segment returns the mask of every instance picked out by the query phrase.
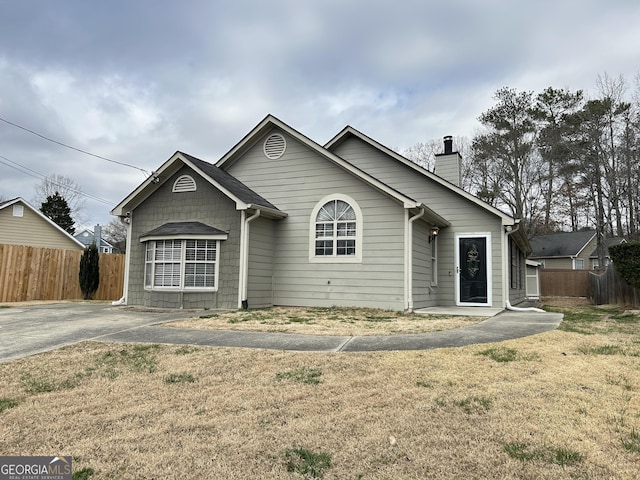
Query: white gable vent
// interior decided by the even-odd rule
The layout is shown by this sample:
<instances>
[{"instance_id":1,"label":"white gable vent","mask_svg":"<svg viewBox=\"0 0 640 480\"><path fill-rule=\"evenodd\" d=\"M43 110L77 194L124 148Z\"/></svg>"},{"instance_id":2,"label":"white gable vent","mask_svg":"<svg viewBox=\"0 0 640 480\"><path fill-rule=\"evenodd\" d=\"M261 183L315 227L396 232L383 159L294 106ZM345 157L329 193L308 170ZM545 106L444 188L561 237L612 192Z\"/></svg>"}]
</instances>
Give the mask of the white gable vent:
<instances>
[{"instance_id":1,"label":"white gable vent","mask_svg":"<svg viewBox=\"0 0 640 480\"><path fill-rule=\"evenodd\" d=\"M196 191L196 182L191 176L187 175L183 175L177 178L173 186L173 192L179 192L177 193L183 192Z\"/></svg>"},{"instance_id":2,"label":"white gable vent","mask_svg":"<svg viewBox=\"0 0 640 480\"><path fill-rule=\"evenodd\" d=\"M280 134L271 134L266 140L264 144L264 152L266 156L270 159L277 159L281 157L284 153L286 148L286 141L284 137Z\"/></svg>"}]
</instances>

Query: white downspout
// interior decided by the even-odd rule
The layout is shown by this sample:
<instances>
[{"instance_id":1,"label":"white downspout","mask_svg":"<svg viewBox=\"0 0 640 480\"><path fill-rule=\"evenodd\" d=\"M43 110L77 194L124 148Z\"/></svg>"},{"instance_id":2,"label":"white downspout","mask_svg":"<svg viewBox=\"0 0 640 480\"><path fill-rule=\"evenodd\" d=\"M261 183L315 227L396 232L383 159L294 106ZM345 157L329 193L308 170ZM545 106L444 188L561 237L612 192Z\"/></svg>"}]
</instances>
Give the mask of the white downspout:
<instances>
[{"instance_id":1,"label":"white downspout","mask_svg":"<svg viewBox=\"0 0 640 480\"><path fill-rule=\"evenodd\" d=\"M510 304L509 293L510 287L509 283L510 267L509 242L509 237L520 229L520 222L518 221L514 226L510 226L511 230L507 231L504 253L505 263L504 261L505 269L505 274L504 289L506 293L505 297L506 299L505 305L507 310L522 312L539 312L544 313L545 311L541 309L533 307L515 307Z\"/></svg>"},{"instance_id":2,"label":"white downspout","mask_svg":"<svg viewBox=\"0 0 640 480\"><path fill-rule=\"evenodd\" d=\"M408 219L405 224L405 270L406 274L405 281L406 298L405 309L410 312L413 311L413 223L425 215L426 211L424 208L421 208L419 213L412 217L407 217Z\"/></svg>"},{"instance_id":3,"label":"white downspout","mask_svg":"<svg viewBox=\"0 0 640 480\"><path fill-rule=\"evenodd\" d=\"M245 305L248 305L248 275L249 237L250 223L259 217L261 213L260 209L256 209L253 215L247 218L245 209L241 213L241 237L240 260L240 274L239 297L239 303L238 308L245 308Z\"/></svg>"},{"instance_id":4,"label":"white downspout","mask_svg":"<svg viewBox=\"0 0 640 480\"><path fill-rule=\"evenodd\" d=\"M127 233L126 242L124 278L123 292L123 296L119 300L111 302L113 306L126 305L128 296L128 287L130 266L132 243L132 218L133 213L131 213L124 218L126 218L125 223L127 223Z\"/></svg>"}]
</instances>

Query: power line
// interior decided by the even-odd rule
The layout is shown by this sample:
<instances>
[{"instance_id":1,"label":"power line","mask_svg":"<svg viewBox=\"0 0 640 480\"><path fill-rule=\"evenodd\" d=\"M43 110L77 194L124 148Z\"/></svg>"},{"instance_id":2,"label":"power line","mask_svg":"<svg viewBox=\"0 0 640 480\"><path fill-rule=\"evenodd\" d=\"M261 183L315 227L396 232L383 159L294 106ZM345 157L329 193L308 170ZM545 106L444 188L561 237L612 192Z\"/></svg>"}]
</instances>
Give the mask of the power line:
<instances>
[{"instance_id":1,"label":"power line","mask_svg":"<svg viewBox=\"0 0 640 480\"><path fill-rule=\"evenodd\" d=\"M0 154L0 164L3 164L22 173L38 179L47 179L53 184L59 187L63 187L63 186L43 174L12 160ZM73 188L67 185L64 185L65 188L77 194L109 206L114 205L115 202L110 201L94 195L86 193L81 190Z\"/></svg>"},{"instance_id":2,"label":"power line","mask_svg":"<svg viewBox=\"0 0 640 480\"><path fill-rule=\"evenodd\" d=\"M146 175L146 177L150 175L148 171L139 167L126 163L113 160L103 156L92 153L56 140L48 137L25 127L0 117L0 121L15 127L32 134L45 140L72 150L103 160L116 164L132 168L140 171Z\"/></svg>"}]
</instances>

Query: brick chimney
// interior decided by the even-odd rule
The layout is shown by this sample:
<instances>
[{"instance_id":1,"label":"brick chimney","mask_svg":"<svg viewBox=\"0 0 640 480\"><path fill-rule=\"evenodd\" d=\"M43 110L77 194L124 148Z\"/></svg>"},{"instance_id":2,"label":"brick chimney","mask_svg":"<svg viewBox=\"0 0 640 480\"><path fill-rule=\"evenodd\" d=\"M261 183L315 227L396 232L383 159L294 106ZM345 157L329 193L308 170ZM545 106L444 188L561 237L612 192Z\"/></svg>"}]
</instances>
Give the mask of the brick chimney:
<instances>
[{"instance_id":1,"label":"brick chimney","mask_svg":"<svg viewBox=\"0 0 640 480\"><path fill-rule=\"evenodd\" d=\"M435 165L435 173L442 178L459 187L461 186L460 177L460 169L461 157L459 153L453 151L453 136L444 136L444 153L440 154L436 154Z\"/></svg>"}]
</instances>

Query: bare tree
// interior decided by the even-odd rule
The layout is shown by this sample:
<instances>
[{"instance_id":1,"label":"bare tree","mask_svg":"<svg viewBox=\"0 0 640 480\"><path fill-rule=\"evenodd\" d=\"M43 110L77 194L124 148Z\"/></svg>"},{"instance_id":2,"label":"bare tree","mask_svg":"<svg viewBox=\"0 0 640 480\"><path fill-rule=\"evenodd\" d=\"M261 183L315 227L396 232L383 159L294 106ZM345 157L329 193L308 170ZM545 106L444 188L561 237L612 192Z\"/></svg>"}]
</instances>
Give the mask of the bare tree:
<instances>
[{"instance_id":1,"label":"bare tree","mask_svg":"<svg viewBox=\"0 0 640 480\"><path fill-rule=\"evenodd\" d=\"M102 232L103 236L122 253L125 253L127 240L127 224L123 222L120 218L110 220L109 224L103 227Z\"/></svg>"},{"instance_id":2,"label":"bare tree","mask_svg":"<svg viewBox=\"0 0 640 480\"><path fill-rule=\"evenodd\" d=\"M71 211L71 215L77 224L86 223L86 219L80 213L85 204L81 187L71 178L57 174L51 174L43 179L40 183L35 186L35 204L41 204L45 202L48 197L58 194L65 199Z\"/></svg>"}]
</instances>

